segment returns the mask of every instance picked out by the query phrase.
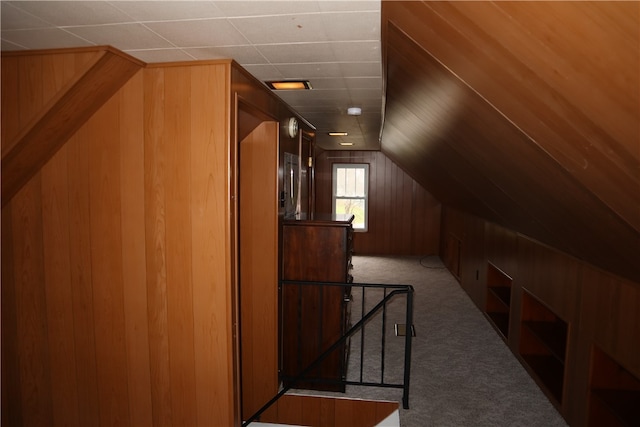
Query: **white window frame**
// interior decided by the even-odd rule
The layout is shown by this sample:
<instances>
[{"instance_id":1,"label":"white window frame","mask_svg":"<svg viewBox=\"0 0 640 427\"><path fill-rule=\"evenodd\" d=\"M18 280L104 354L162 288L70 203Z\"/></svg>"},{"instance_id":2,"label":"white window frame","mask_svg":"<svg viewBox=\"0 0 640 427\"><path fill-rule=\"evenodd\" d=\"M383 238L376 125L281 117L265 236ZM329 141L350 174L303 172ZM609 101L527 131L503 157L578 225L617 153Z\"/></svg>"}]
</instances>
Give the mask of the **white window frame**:
<instances>
[{"instance_id":1,"label":"white window frame","mask_svg":"<svg viewBox=\"0 0 640 427\"><path fill-rule=\"evenodd\" d=\"M369 176L369 164L365 163L333 163L332 168L332 212L336 214L336 201L339 199L360 199L364 200L364 228L356 228L354 225L354 231L359 232L366 232L368 229L368 198ZM337 196L337 169L364 169L364 194L362 197L358 196Z\"/></svg>"}]
</instances>

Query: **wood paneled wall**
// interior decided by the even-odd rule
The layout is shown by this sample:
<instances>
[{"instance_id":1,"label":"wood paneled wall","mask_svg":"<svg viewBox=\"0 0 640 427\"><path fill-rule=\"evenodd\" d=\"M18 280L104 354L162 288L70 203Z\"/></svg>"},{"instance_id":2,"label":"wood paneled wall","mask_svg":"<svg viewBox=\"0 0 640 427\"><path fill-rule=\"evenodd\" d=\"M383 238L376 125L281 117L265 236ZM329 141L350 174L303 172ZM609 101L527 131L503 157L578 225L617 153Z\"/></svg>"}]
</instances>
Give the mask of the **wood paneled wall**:
<instances>
[{"instance_id":1,"label":"wood paneled wall","mask_svg":"<svg viewBox=\"0 0 640 427\"><path fill-rule=\"evenodd\" d=\"M448 207L443 207L442 235L452 234L461 238L461 285L481 311L485 311L486 291L486 266L489 261L513 278L511 301L510 333L507 343L517 357L520 338L520 322L522 314L522 295L525 290L534 296L568 324L569 331L567 351L564 398L559 410L571 425L583 426L587 423L587 401L592 349L597 346L635 376L640 379L640 284L601 270L589 264L513 231ZM451 261L446 259L450 251L442 251L445 264L450 265Z\"/></svg>"},{"instance_id":2,"label":"wood paneled wall","mask_svg":"<svg viewBox=\"0 0 640 427\"><path fill-rule=\"evenodd\" d=\"M332 164L337 163L369 163L369 197L368 232L356 232L354 240L354 250L356 254L365 255L426 255L438 253L440 233L440 203L420 185L381 152L375 151L325 151L316 155L315 171L316 213L330 213L332 209Z\"/></svg>"},{"instance_id":3,"label":"wood paneled wall","mask_svg":"<svg viewBox=\"0 0 640 427\"><path fill-rule=\"evenodd\" d=\"M234 425L237 407L234 395L230 272L228 168L229 62L152 68L137 73L55 155L2 210L2 423L6 425ZM59 87L80 57L63 56L3 58L3 66L16 67L22 83L11 102L3 97L3 137L20 129ZM3 89L11 85L3 71Z\"/></svg>"},{"instance_id":4,"label":"wood paneled wall","mask_svg":"<svg viewBox=\"0 0 640 427\"><path fill-rule=\"evenodd\" d=\"M52 375L50 371L51 360L67 359L74 363L77 355L69 350L74 341L74 330L66 328L76 320L81 321L76 330L81 330L85 323L80 309L74 313L66 310L55 312L59 315L51 325L61 334L56 337L57 348L49 350L47 340L49 335L46 308L46 289L41 285L45 277L44 231L55 232L61 240L58 248L49 246L47 254L53 252L55 262L48 263L49 272L63 281L64 286L57 289L57 295L49 293L50 298L71 300L71 293L78 284L77 269L50 271L59 262L70 263L66 258L76 254L86 256L89 252L78 246L75 254L63 251L74 234L57 232L57 222L73 218L64 205L58 210L53 197L41 198L44 174L46 192L59 187L59 179L67 180L63 174L53 174L53 167L48 167L27 184L14 203L2 208L2 425L40 424L53 418L54 405L50 382L62 379L58 384L66 390L72 404L78 405L78 399L83 399L84 409L90 410L91 404L86 395L78 396L74 390L75 382L92 373L80 366L78 370L67 367ZM76 74L92 58L93 53L2 58L2 156L11 148L8 144ZM78 419L78 410L67 416L64 403L55 411L61 422ZM59 153L58 160L63 164L76 153L68 149ZM95 375L88 382L96 384Z\"/></svg>"}]
</instances>

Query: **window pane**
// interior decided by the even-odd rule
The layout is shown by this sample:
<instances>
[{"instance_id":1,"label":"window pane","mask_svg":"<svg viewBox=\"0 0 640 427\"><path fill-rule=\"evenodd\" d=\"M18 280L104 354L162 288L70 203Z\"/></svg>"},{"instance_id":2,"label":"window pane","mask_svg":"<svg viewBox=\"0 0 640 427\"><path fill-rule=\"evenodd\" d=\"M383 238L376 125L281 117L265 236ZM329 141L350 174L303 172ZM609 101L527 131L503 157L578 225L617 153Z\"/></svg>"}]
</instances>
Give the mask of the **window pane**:
<instances>
[{"instance_id":1,"label":"window pane","mask_svg":"<svg viewBox=\"0 0 640 427\"><path fill-rule=\"evenodd\" d=\"M334 213L339 214L354 214L353 228L357 230L366 231L368 227L367 222L367 199L368 171L369 166L366 164L333 164L333 201Z\"/></svg>"},{"instance_id":2,"label":"window pane","mask_svg":"<svg viewBox=\"0 0 640 427\"><path fill-rule=\"evenodd\" d=\"M356 170L356 195L363 197L365 196L365 172L364 168L359 168L357 169Z\"/></svg>"},{"instance_id":3,"label":"window pane","mask_svg":"<svg viewBox=\"0 0 640 427\"><path fill-rule=\"evenodd\" d=\"M347 168L346 179L347 183L346 186L347 190L346 195L349 196L356 196L355 175L355 169L351 168L349 168L348 170Z\"/></svg>"},{"instance_id":4,"label":"window pane","mask_svg":"<svg viewBox=\"0 0 640 427\"><path fill-rule=\"evenodd\" d=\"M344 168L337 168L336 171L336 196L343 196L345 195L346 173L346 169Z\"/></svg>"},{"instance_id":5,"label":"window pane","mask_svg":"<svg viewBox=\"0 0 640 427\"><path fill-rule=\"evenodd\" d=\"M352 199L344 198L342 199L336 199L336 214L353 214L355 217L353 223L354 229L365 229L365 203L364 199Z\"/></svg>"}]
</instances>

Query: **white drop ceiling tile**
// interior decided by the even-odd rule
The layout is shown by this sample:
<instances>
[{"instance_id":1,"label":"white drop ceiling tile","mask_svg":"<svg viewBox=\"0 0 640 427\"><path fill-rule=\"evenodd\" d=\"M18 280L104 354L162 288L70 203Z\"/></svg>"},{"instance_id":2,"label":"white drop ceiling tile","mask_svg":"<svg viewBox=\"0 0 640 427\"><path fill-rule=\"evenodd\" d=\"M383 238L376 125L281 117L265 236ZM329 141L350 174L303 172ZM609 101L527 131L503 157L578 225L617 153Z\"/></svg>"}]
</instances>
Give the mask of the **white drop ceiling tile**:
<instances>
[{"instance_id":1,"label":"white drop ceiling tile","mask_svg":"<svg viewBox=\"0 0 640 427\"><path fill-rule=\"evenodd\" d=\"M312 13L321 11L318 4L323 2L312 1L308 0L298 1L266 1L215 1L216 5L227 17L232 17L262 16L280 14L289 14Z\"/></svg>"},{"instance_id":2,"label":"white drop ceiling tile","mask_svg":"<svg viewBox=\"0 0 640 427\"><path fill-rule=\"evenodd\" d=\"M373 99L353 100L352 101L353 106L356 106L362 108L362 115L367 114L371 112L378 111L381 107L382 103L381 98L375 99L371 98Z\"/></svg>"},{"instance_id":3,"label":"white drop ceiling tile","mask_svg":"<svg viewBox=\"0 0 640 427\"><path fill-rule=\"evenodd\" d=\"M253 44L270 44L283 43L316 42L327 40L327 36L325 30L325 24L320 14L312 15L301 15L284 15L259 17L235 18L229 18L230 22Z\"/></svg>"},{"instance_id":4,"label":"white drop ceiling tile","mask_svg":"<svg viewBox=\"0 0 640 427\"><path fill-rule=\"evenodd\" d=\"M331 123L323 122L323 126L331 127L335 126L341 131L348 132L351 137L358 132L359 134L360 126L357 120L344 120L340 121ZM325 126L324 123L328 123Z\"/></svg>"},{"instance_id":5,"label":"white drop ceiling tile","mask_svg":"<svg viewBox=\"0 0 640 427\"><path fill-rule=\"evenodd\" d=\"M314 99L348 99L349 95L348 91L345 89L330 89L326 90L313 90Z\"/></svg>"},{"instance_id":6,"label":"white drop ceiling tile","mask_svg":"<svg viewBox=\"0 0 640 427\"><path fill-rule=\"evenodd\" d=\"M2 39L6 41L23 47L27 49L48 49L74 47L91 46L92 43L76 36L64 30L56 28L47 28L45 29L23 30L14 30L2 31Z\"/></svg>"},{"instance_id":7,"label":"white drop ceiling tile","mask_svg":"<svg viewBox=\"0 0 640 427\"><path fill-rule=\"evenodd\" d=\"M273 92L277 95L285 101L285 102L291 106L303 105L309 102L310 99L313 99L313 96L307 93L309 91L295 90L278 90Z\"/></svg>"},{"instance_id":8,"label":"white drop ceiling tile","mask_svg":"<svg viewBox=\"0 0 640 427\"><path fill-rule=\"evenodd\" d=\"M131 18L105 1L20 1L13 4L26 11L48 22L57 26L67 26L88 25L109 24L130 22Z\"/></svg>"},{"instance_id":9,"label":"white drop ceiling tile","mask_svg":"<svg viewBox=\"0 0 640 427\"><path fill-rule=\"evenodd\" d=\"M252 64L248 65L243 65L243 67L251 74L259 80L263 81L276 80L283 79L284 77L280 71L274 66L270 64L259 64L255 65Z\"/></svg>"},{"instance_id":10,"label":"white drop ceiling tile","mask_svg":"<svg viewBox=\"0 0 640 427\"><path fill-rule=\"evenodd\" d=\"M348 12L344 13L328 13L320 15L324 26L331 29L327 34L328 40L333 41L354 41L363 40L376 41L380 40L380 14L377 12Z\"/></svg>"},{"instance_id":11,"label":"white drop ceiling tile","mask_svg":"<svg viewBox=\"0 0 640 427\"><path fill-rule=\"evenodd\" d=\"M352 77L377 77L381 76L381 62L355 62L353 63L340 63L341 73L345 78Z\"/></svg>"},{"instance_id":12,"label":"white drop ceiling tile","mask_svg":"<svg viewBox=\"0 0 640 427\"><path fill-rule=\"evenodd\" d=\"M176 47L192 47L225 46L244 45L248 44L246 39L225 19L206 19L202 20L178 21L157 22L144 24L155 32L173 43Z\"/></svg>"},{"instance_id":13,"label":"white drop ceiling tile","mask_svg":"<svg viewBox=\"0 0 640 427\"><path fill-rule=\"evenodd\" d=\"M160 49L138 50L129 50L124 52L139 59L149 64L154 63L175 62L188 61L192 61L195 59L180 49L174 48L169 49Z\"/></svg>"},{"instance_id":14,"label":"white drop ceiling tile","mask_svg":"<svg viewBox=\"0 0 640 427\"><path fill-rule=\"evenodd\" d=\"M321 11L325 12L346 11L369 11L380 12L381 8L381 2L377 1L359 0L355 1L333 0L323 0L318 2L318 5Z\"/></svg>"},{"instance_id":15,"label":"white drop ceiling tile","mask_svg":"<svg viewBox=\"0 0 640 427\"><path fill-rule=\"evenodd\" d=\"M348 91L350 96L353 100L364 100L377 99L377 100L381 99L382 93L382 87L377 89L351 89Z\"/></svg>"},{"instance_id":16,"label":"white drop ceiling tile","mask_svg":"<svg viewBox=\"0 0 640 427\"><path fill-rule=\"evenodd\" d=\"M258 45L257 48L271 63L299 63L322 62L337 62L333 47L328 43L296 43L286 45L278 44L272 45Z\"/></svg>"},{"instance_id":17,"label":"white drop ceiling tile","mask_svg":"<svg viewBox=\"0 0 640 427\"><path fill-rule=\"evenodd\" d=\"M380 42L376 41L358 41L354 42L336 42L331 44L337 61L342 62L364 62L381 61L381 57Z\"/></svg>"},{"instance_id":18,"label":"white drop ceiling tile","mask_svg":"<svg viewBox=\"0 0 640 427\"><path fill-rule=\"evenodd\" d=\"M344 79L345 86L350 89L382 89L382 78L378 76L375 77L349 77Z\"/></svg>"},{"instance_id":19,"label":"white drop ceiling tile","mask_svg":"<svg viewBox=\"0 0 640 427\"><path fill-rule=\"evenodd\" d=\"M325 78L317 77L310 80L310 82L314 90L331 89L343 89L348 88L347 82L341 77L329 78Z\"/></svg>"},{"instance_id":20,"label":"white drop ceiling tile","mask_svg":"<svg viewBox=\"0 0 640 427\"><path fill-rule=\"evenodd\" d=\"M214 47L192 48L185 48L184 50L195 58L200 60L211 59L225 59L230 58L241 64L266 64L268 62L254 46L235 46L233 47Z\"/></svg>"},{"instance_id":21,"label":"white drop ceiling tile","mask_svg":"<svg viewBox=\"0 0 640 427\"><path fill-rule=\"evenodd\" d=\"M345 100L337 99L314 98L313 104L313 108L315 108L319 111L339 111L346 110L346 103L343 101Z\"/></svg>"},{"instance_id":22,"label":"white drop ceiling tile","mask_svg":"<svg viewBox=\"0 0 640 427\"><path fill-rule=\"evenodd\" d=\"M308 105L310 104L296 106L297 109L306 116L320 117L324 119L328 118L332 120L334 119L334 115L339 114L344 110L341 106L331 105L318 105L314 103L313 105Z\"/></svg>"},{"instance_id":23,"label":"white drop ceiling tile","mask_svg":"<svg viewBox=\"0 0 640 427\"><path fill-rule=\"evenodd\" d=\"M217 2L203 1L113 1L112 5L123 12L140 22L181 20L192 19L215 18L220 18L225 16L216 5Z\"/></svg>"},{"instance_id":24,"label":"white drop ceiling tile","mask_svg":"<svg viewBox=\"0 0 640 427\"><path fill-rule=\"evenodd\" d=\"M0 4L0 27L2 30L23 29L30 29L51 27L52 25L30 14L8 2L2 1Z\"/></svg>"},{"instance_id":25,"label":"white drop ceiling tile","mask_svg":"<svg viewBox=\"0 0 640 427\"><path fill-rule=\"evenodd\" d=\"M71 27L67 28L68 31L93 43L98 45L109 44L121 50L142 49L167 48L174 47L169 42L148 29L144 25L135 23L123 24L93 26Z\"/></svg>"},{"instance_id":26,"label":"white drop ceiling tile","mask_svg":"<svg viewBox=\"0 0 640 427\"><path fill-rule=\"evenodd\" d=\"M274 64L284 77L294 79L300 78L303 79L311 79L315 77L342 77L342 71L339 63L309 63L307 64Z\"/></svg>"}]
</instances>

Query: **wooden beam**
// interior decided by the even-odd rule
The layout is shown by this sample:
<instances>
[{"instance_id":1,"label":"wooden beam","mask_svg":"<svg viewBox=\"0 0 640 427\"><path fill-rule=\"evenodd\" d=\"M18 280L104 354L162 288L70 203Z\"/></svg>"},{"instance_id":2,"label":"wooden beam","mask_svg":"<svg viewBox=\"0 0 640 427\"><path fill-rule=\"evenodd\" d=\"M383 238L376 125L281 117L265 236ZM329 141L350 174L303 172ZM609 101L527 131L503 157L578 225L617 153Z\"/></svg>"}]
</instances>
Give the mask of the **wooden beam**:
<instances>
[{"instance_id":1,"label":"wooden beam","mask_svg":"<svg viewBox=\"0 0 640 427\"><path fill-rule=\"evenodd\" d=\"M107 47L86 70L81 73L44 108L42 112L11 141L7 145L10 149L2 156L1 165L2 169L1 178L2 206L4 207L11 199L81 126L142 67L143 63Z\"/></svg>"}]
</instances>

